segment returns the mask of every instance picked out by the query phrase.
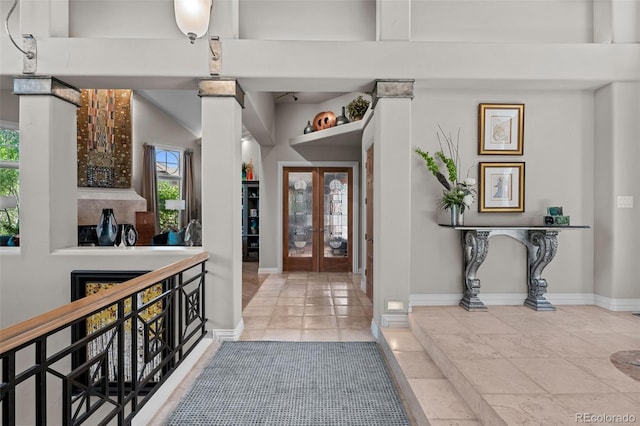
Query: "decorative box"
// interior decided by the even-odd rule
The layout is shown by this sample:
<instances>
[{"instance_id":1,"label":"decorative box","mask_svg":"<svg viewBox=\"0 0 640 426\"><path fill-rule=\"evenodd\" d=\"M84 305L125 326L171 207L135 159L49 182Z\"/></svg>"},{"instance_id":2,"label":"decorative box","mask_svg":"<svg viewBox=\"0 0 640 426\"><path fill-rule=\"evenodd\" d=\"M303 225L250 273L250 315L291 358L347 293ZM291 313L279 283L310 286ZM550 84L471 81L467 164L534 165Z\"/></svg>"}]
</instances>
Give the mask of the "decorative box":
<instances>
[{"instance_id":1,"label":"decorative box","mask_svg":"<svg viewBox=\"0 0 640 426\"><path fill-rule=\"evenodd\" d=\"M570 224L570 216L562 216L558 215L560 216L544 216L544 223L545 225L556 226L560 225L563 226L569 226Z\"/></svg>"}]
</instances>

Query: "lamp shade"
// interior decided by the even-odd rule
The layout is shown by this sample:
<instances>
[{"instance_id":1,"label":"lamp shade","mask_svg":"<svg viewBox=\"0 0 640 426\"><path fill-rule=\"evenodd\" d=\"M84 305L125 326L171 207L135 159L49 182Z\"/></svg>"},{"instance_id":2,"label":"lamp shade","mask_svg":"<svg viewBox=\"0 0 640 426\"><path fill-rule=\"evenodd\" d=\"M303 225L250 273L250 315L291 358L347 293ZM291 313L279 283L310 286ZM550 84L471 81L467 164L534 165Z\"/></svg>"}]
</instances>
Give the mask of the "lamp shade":
<instances>
[{"instance_id":1,"label":"lamp shade","mask_svg":"<svg viewBox=\"0 0 640 426\"><path fill-rule=\"evenodd\" d=\"M0 196L0 209L12 209L17 207L17 201L16 197L12 196Z\"/></svg>"},{"instance_id":2,"label":"lamp shade","mask_svg":"<svg viewBox=\"0 0 640 426\"><path fill-rule=\"evenodd\" d=\"M184 34L188 36L192 43L198 38L203 36L208 31L212 0L174 0L174 10L177 24L179 28Z\"/></svg>"},{"instance_id":3,"label":"lamp shade","mask_svg":"<svg viewBox=\"0 0 640 426\"><path fill-rule=\"evenodd\" d=\"M165 209L168 210L184 210L185 208L185 200L165 200Z\"/></svg>"}]
</instances>

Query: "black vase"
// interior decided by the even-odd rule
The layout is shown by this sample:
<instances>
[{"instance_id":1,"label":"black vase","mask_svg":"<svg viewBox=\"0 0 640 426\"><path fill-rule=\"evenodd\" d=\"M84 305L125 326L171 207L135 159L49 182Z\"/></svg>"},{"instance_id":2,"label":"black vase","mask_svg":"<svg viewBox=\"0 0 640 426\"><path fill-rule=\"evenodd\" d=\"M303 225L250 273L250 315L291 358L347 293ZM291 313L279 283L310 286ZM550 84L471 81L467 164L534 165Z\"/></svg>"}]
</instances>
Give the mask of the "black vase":
<instances>
[{"instance_id":1,"label":"black vase","mask_svg":"<svg viewBox=\"0 0 640 426\"><path fill-rule=\"evenodd\" d=\"M98 223L96 229L96 233L98 238L98 242L100 246L113 246L115 242L118 232L118 228L117 223L115 217L113 213L113 209L103 209Z\"/></svg>"}]
</instances>

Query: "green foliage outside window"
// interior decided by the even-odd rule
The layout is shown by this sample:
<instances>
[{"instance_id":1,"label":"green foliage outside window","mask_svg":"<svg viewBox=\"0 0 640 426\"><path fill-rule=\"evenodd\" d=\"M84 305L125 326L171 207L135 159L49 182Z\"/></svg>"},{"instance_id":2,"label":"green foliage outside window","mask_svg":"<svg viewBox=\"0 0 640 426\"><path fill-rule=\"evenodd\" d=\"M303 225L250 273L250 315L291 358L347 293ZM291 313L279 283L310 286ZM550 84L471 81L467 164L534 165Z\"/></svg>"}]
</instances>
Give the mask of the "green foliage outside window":
<instances>
[{"instance_id":1,"label":"green foliage outside window","mask_svg":"<svg viewBox=\"0 0 640 426\"><path fill-rule=\"evenodd\" d=\"M173 210L165 210L165 200L175 200L180 198L180 191L178 181L158 179L157 185L158 201L158 212L160 228L163 232L168 230L171 228L178 228L179 219L178 218L180 212Z\"/></svg>"},{"instance_id":2,"label":"green foliage outside window","mask_svg":"<svg viewBox=\"0 0 640 426\"><path fill-rule=\"evenodd\" d=\"M16 162L16 168L9 168L0 166L0 195L5 196L11 196L15 197L19 205L19 170L17 166L19 159L19 134L17 131L8 129L0 129L0 161L7 162ZM17 208L15 209L0 210L0 235L14 235L19 233L19 213Z\"/></svg>"}]
</instances>

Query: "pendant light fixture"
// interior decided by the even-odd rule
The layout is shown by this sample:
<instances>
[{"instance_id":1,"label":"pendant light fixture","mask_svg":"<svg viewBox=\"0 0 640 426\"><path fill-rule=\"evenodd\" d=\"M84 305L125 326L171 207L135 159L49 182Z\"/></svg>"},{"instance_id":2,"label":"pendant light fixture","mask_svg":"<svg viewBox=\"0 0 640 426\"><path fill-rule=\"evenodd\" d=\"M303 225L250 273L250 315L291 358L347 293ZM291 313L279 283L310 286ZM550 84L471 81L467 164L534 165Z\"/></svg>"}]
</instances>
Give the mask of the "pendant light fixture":
<instances>
[{"instance_id":1,"label":"pendant light fixture","mask_svg":"<svg viewBox=\"0 0 640 426\"><path fill-rule=\"evenodd\" d=\"M174 0L174 7L176 22L180 30L188 37L193 45L195 39L202 37L207 32L209 25L212 0Z\"/></svg>"}]
</instances>

